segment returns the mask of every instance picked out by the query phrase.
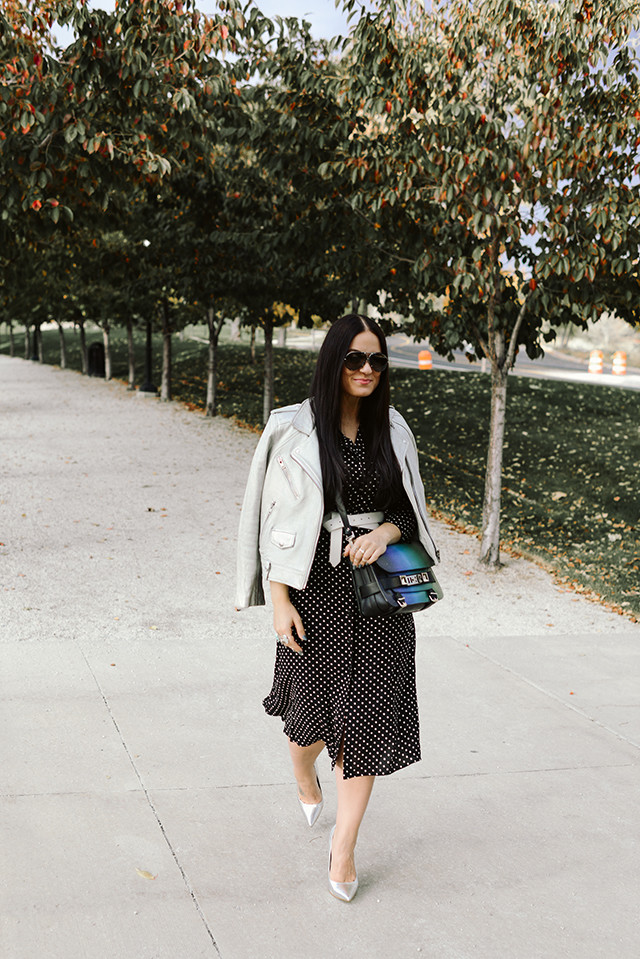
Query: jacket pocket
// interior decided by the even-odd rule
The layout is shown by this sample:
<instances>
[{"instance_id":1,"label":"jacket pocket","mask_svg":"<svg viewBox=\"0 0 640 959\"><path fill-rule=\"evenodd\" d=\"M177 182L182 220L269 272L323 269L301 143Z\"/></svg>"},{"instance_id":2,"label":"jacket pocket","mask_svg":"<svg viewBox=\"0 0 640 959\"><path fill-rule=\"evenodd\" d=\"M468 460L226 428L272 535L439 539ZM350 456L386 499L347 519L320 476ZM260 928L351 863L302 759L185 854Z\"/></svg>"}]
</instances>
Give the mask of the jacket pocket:
<instances>
[{"instance_id":1,"label":"jacket pocket","mask_svg":"<svg viewBox=\"0 0 640 959\"><path fill-rule=\"evenodd\" d=\"M270 533L271 542L278 547L282 549L287 549L294 546L296 538L296 533L274 529Z\"/></svg>"}]
</instances>

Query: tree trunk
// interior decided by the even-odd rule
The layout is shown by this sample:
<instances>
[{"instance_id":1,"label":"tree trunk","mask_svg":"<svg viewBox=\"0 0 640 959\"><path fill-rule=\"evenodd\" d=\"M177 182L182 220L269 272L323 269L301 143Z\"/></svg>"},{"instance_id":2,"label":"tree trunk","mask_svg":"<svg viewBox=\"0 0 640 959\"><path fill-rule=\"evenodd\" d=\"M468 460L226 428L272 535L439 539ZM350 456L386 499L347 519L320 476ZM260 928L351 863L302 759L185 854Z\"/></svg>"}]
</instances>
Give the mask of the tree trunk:
<instances>
[{"instance_id":1,"label":"tree trunk","mask_svg":"<svg viewBox=\"0 0 640 959\"><path fill-rule=\"evenodd\" d=\"M35 337L34 346L34 359L36 359L36 352L37 354L37 361L42 364L44 363L43 343L41 327L41 323L36 323L34 333Z\"/></svg>"},{"instance_id":2,"label":"tree trunk","mask_svg":"<svg viewBox=\"0 0 640 959\"><path fill-rule=\"evenodd\" d=\"M264 381L263 404L263 424L266 424L270 413L274 406L274 380L273 357L273 317L269 314L265 316L264 325Z\"/></svg>"},{"instance_id":3,"label":"tree trunk","mask_svg":"<svg viewBox=\"0 0 640 959\"><path fill-rule=\"evenodd\" d=\"M149 393L157 395L157 390L152 381L152 367L153 363L152 350L152 324L150 319L147 319L145 323L146 330L145 337L145 354L143 382L140 388L140 393Z\"/></svg>"},{"instance_id":4,"label":"tree trunk","mask_svg":"<svg viewBox=\"0 0 640 959\"><path fill-rule=\"evenodd\" d=\"M166 299L162 303L163 333L163 360L162 365L161 400L166 401L171 401L172 349L172 344L171 339L172 333L170 325L169 305Z\"/></svg>"},{"instance_id":5,"label":"tree trunk","mask_svg":"<svg viewBox=\"0 0 640 959\"><path fill-rule=\"evenodd\" d=\"M60 369L66 369L67 365L66 346L63 327L61 323L58 323L59 342L60 350Z\"/></svg>"},{"instance_id":6,"label":"tree trunk","mask_svg":"<svg viewBox=\"0 0 640 959\"><path fill-rule=\"evenodd\" d=\"M127 334L128 356L128 390L132 392L135 388L135 357L133 331L133 323L130 317L127 321Z\"/></svg>"},{"instance_id":7,"label":"tree trunk","mask_svg":"<svg viewBox=\"0 0 640 959\"><path fill-rule=\"evenodd\" d=\"M8 326L9 332L10 352L10 356L14 358L15 352L15 345L13 323L9 321Z\"/></svg>"},{"instance_id":8,"label":"tree trunk","mask_svg":"<svg viewBox=\"0 0 640 959\"><path fill-rule=\"evenodd\" d=\"M483 505L482 536L480 551L480 561L491 567L498 567L500 563L500 520L503 450L506 415L507 380L508 374L507 369L500 366L494 359L492 366L491 420Z\"/></svg>"},{"instance_id":9,"label":"tree trunk","mask_svg":"<svg viewBox=\"0 0 640 959\"><path fill-rule=\"evenodd\" d=\"M212 417L217 415L217 368L218 344L220 332L224 323L223 315L216 320L214 309L211 306L207 311L206 318L209 331L208 364L207 394L205 416Z\"/></svg>"},{"instance_id":10,"label":"tree trunk","mask_svg":"<svg viewBox=\"0 0 640 959\"><path fill-rule=\"evenodd\" d=\"M25 322L24 331L24 359L27 360L30 358L31 354L30 329L29 327Z\"/></svg>"},{"instance_id":11,"label":"tree trunk","mask_svg":"<svg viewBox=\"0 0 640 959\"><path fill-rule=\"evenodd\" d=\"M253 323L251 327L250 344L250 353L252 365L256 363L256 327Z\"/></svg>"},{"instance_id":12,"label":"tree trunk","mask_svg":"<svg viewBox=\"0 0 640 959\"><path fill-rule=\"evenodd\" d=\"M80 338L82 369L83 375L88 375L88 353L86 339L86 334L84 324L84 320L80 320L78 324Z\"/></svg>"},{"instance_id":13,"label":"tree trunk","mask_svg":"<svg viewBox=\"0 0 640 959\"><path fill-rule=\"evenodd\" d=\"M105 380L111 380L112 376L112 368L110 344L110 325L105 323L103 327L103 338L105 358Z\"/></svg>"},{"instance_id":14,"label":"tree trunk","mask_svg":"<svg viewBox=\"0 0 640 959\"><path fill-rule=\"evenodd\" d=\"M503 452L505 427L508 371L513 367L517 353L519 336L533 291L529 290L522 300L519 312L508 341L504 330L497 328L497 312L500 307L500 299L494 295L489 300L487 315L487 343L481 341L483 351L491 363L492 388L490 430L484 493L480 561L488 566L495 568L500 567L500 520ZM493 256L496 269L498 268L497 241L493 246Z\"/></svg>"}]
</instances>

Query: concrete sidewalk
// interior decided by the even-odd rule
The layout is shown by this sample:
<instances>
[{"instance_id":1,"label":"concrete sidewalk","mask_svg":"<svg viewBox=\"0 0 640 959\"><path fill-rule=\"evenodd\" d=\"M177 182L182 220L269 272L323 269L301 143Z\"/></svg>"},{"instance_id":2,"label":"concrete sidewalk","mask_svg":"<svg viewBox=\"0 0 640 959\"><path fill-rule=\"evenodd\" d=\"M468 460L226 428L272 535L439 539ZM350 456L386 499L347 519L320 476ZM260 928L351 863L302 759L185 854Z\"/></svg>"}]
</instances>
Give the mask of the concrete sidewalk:
<instances>
[{"instance_id":1,"label":"concrete sidewalk","mask_svg":"<svg viewBox=\"0 0 640 959\"><path fill-rule=\"evenodd\" d=\"M0 506L1 843L3 862L0 951L3 959L390 959L636 959L640 952L639 887L640 627L560 588L538 567L514 559L499 574L484 573L475 562L476 542L437 524L444 560L440 572L447 598L417 620L423 762L377 783L357 848L361 890L350 906L334 900L326 890L327 843L335 811L335 788L325 755L318 764L327 803L318 825L309 831L298 808L281 724L263 714L261 700L270 687L274 641L268 610L233 611L234 541L245 477L257 436L222 420L210 422L180 407L127 393L123 387L0 355Z\"/></svg>"}]
</instances>

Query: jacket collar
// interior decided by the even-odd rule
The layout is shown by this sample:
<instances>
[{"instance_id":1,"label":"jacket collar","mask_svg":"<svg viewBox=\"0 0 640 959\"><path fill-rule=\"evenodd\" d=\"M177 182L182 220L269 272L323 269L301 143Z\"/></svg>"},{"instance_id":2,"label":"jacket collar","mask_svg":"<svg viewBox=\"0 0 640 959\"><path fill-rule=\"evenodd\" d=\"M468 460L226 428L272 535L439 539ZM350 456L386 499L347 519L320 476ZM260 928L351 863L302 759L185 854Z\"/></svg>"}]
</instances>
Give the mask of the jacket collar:
<instances>
[{"instance_id":1,"label":"jacket collar","mask_svg":"<svg viewBox=\"0 0 640 959\"><path fill-rule=\"evenodd\" d=\"M306 398L300 405L292 421L292 426L305 434L310 435L315 429L314 420L310 400Z\"/></svg>"}]
</instances>

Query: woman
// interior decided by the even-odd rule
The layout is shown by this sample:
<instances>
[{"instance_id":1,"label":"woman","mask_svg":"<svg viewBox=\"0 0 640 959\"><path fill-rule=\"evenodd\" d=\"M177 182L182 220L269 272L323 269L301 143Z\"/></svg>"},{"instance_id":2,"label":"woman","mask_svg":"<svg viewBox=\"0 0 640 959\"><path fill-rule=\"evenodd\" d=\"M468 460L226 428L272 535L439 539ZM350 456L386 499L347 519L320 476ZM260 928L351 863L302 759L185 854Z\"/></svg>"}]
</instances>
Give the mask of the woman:
<instances>
[{"instance_id":1,"label":"woman","mask_svg":"<svg viewBox=\"0 0 640 959\"><path fill-rule=\"evenodd\" d=\"M282 717L298 789L298 798L308 825L314 825L324 804L315 762L326 746L336 775L338 807L330 842L328 886L335 897L350 902L358 888L354 854L358 833L376 776L389 774L420 759L418 715L415 681L415 631L411 614L390 619L361 617L357 611L349 564L360 566L374 562L391 543L418 537L434 559L439 557L427 525L426 507L414 439L404 419L390 407L387 347L382 331L372 319L352 313L337 320L328 331L318 357L309 401L273 411L256 450L243 503L239 534L237 608L264 604L263 573L270 585L277 642L273 687L263 703L268 714ZM336 505L340 494L356 536L345 544Z\"/></svg>"}]
</instances>

